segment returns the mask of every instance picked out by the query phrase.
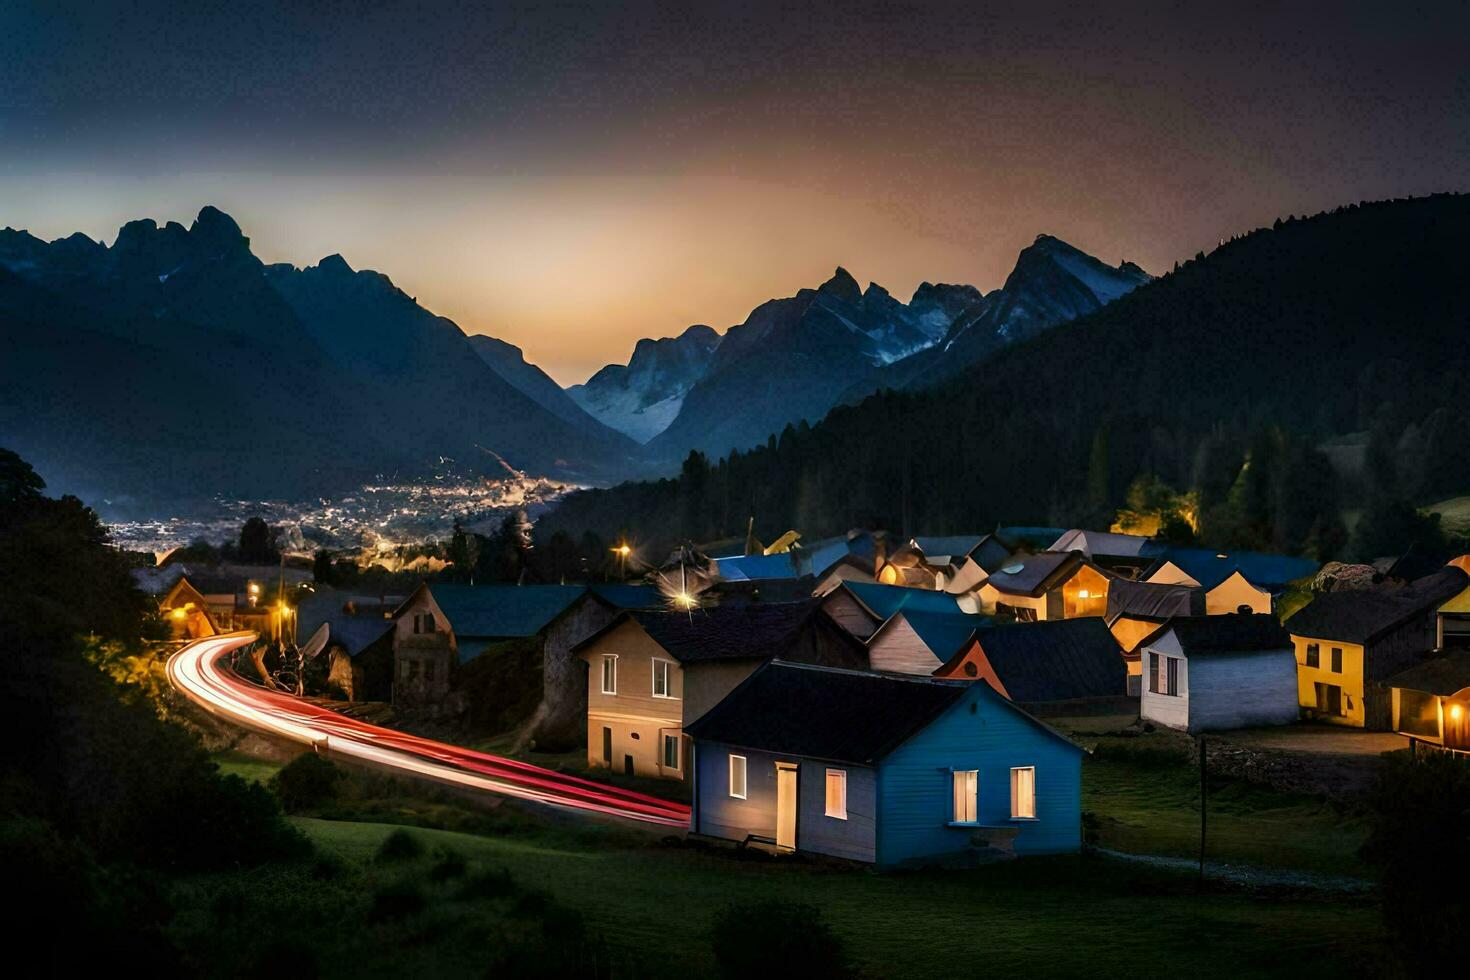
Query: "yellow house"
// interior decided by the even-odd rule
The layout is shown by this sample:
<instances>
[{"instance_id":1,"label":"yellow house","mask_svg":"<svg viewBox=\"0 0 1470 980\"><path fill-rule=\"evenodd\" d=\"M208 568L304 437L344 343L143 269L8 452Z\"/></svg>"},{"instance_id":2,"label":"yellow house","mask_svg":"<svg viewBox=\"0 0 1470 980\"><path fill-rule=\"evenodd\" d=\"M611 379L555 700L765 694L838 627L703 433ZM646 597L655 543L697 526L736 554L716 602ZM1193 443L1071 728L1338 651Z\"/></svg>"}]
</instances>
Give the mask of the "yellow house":
<instances>
[{"instance_id":1,"label":"yellow house","mask_svg":"<svg viewBox=\"0 0 1470 980\"><path fill-rule=\"evenodd\" d=\"M617 769L629 775L674 779L688 778L688 745L683 726L704 714L766 661L774 658L822 665L866 669L867 652L863 642L832 621L814 600L783 603L747 602L683 610L628 610L573 648L572 653L587 664L587 742L589 767Z\"/></svg>"},{"instance_id":2,"label":"yellow house","mask_svg":"<svg viewBox=\"0 0 1470 980\"><path fill-rule=\"evenodd\" d=\"M1037 554L1016 556L992 573L977 590L979 611L987 615L1009 614L1022 621L1042 621L1105 615L1112 576L1078 553L1044 552Z\"/></svg>"},{"instance_id":3,"label":"yellow house","mask_svg":"<svg viewBox=\"0 0 1470 980\"><path fill-rule=\"evenodd\" d=\"M1393 729L1414 741L1426 743L1456 752L1470 752L1470 651L1455 650L1427 660L1392 677L1385 683L1392 691Z\"/></svg>"},{"instance_id":4,"label":"yellow house","mask_svg":"<svg viewBox=\"0 0 1470 980\"><path fill-rule=\"evenodd\" d=\"M194 639L216 635L219 631L211 615L205 597L182 575L160 600L160 610L170 626L174 639Z\"/></svg>"},{"instance_id":5,"label":"yellow house","mask_svg":"<svg viewBox=\"0 0 1470 980\"><path fill-rule=\"evenodd\" d=\"M1391 691L1382 682L1413 665L1438 644L1440 606L1464 592L1470 580L1459 568L1446 568L1400 589L1375 589L1335 592L1319 595L1284 623L1291 636L1298 667L1298 702L1305 716L1330 723L1390 731L1393 725Z\"/></svg>"}]
</instances>

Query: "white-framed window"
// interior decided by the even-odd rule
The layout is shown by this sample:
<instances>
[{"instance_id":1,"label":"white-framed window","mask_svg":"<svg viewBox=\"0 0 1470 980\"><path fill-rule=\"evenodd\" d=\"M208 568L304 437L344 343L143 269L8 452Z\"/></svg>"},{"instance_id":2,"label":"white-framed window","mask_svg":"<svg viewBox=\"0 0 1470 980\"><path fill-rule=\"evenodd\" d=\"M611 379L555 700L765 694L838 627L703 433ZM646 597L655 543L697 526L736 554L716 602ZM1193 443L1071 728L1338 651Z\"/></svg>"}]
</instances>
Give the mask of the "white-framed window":
<instances>
[{"instance_id":1,"label":"white-framed window","mask_svg":"<svg viewBox=\"0 0 1470 980\"><path fill-rule=\"evenodd\" d=\"M1036 774L1035 767L1017 767L1011 769L1011 818L1016 819L1034 819L1036 815L1035 788Z\"/></svg>"},{"instance_id":2,"label":"white-framed window","mask_svg":"<svg viewBox=\"0 0 1470 980\"><path fill-rule=\"evenodd\" d=\"M672 672L673 662L665 660L655 659L652 662L652 696L656 698L674 699L676 695L672 694Z\"/></svg>"},{"instance_id":3,"label":"white-framed window","mask_svg":"<svg viewBox=\"0 0 1470 980\"><path fill-rule=\"evenodd\" d=\"M617 693L617 655L603 655L601 666L601 693L612 695Z\"/></svg>"},{"instance_id":4,"label":"white-framed window","mask_svg":"<svg viewBox=\"0 0 1470 980\"><path fill-rule=\"evenodd\" d=\"M740 799L747 799L747 759L743 756L732 754L728 758L729 771L728 782L729 797Z\"/></svg>"},{"instance_id":5,"label":"white-framed window","mask_svg":"<svg viewBox=\"0 0 1470 980\"><path fill-rule=\"evenodd\" d=\"M828 817L847 820L847 771L837 769L827 769L825 775L826 802L824 814Z\"/></svg>"},{"instance_id":6,"label":"white-framed window","mask_svg":"<svg viewBox=\"0 0 1470 980\"><path fill-rule=\"evenodd\" d=\"M956 770L952 772L953 792L953 823L977 823L978 783L978 770Z\"/></svg>"},{"instance_id":7,"label":"white-framed window","mask_svg":"<svg viewBox=\"0 0 1470 980\"><path fill-rule=\"evenodd\" d=\"M676 771L681 769L681 748L682 740L680 735L676 733L672 734L664 733L661 737L661 763L663 768Z\"/></svg>"},{"instance_id":8,"label":"white-framed window","mask_svg":"<svg viewBox=\"0 0 1470 980\"><path fill-rule=\"evenodd\" d=\"M1180 696L1178 673L1180 658L1150 652L1150 679L1149 692L1171 696Z\"/></svg>"}]
</instances>

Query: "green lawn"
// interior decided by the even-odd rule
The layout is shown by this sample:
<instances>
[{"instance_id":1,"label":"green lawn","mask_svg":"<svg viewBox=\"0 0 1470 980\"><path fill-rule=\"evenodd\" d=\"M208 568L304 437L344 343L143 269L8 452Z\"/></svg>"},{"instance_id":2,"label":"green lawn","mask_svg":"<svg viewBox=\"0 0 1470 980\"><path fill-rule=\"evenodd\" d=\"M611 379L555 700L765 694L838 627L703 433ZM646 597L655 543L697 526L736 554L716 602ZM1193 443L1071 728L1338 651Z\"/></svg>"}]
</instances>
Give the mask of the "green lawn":
<instances>
[{"instance_id":1,"label":"green lawn","mask_svg":"<svg viewBox=\"0 0 1470 980\"><path fill-rule=\"evenodd\" d=\"M1198 977L1339 975L1362 967L1362 949L1377 937L1377 911L1366 901L1324 897L1289 899L1222 891L1199 894L1189 876L1166 874L1098 858L1029 859L973 871L892 874L660 844L652 838L608 828L605 839L549 828L537 835L496 838L417 829L428 853L448 848L480 868L506 869L514 880L585 914L589 927L607 942L616 962L633 962L633 975L655 977L707 975L714 965L704 933L714 912L730 904L779 899L816 906L869 976L1135 976L1152 964L1170 963L1169 972ZM365 869L393 826L303 819L297 822L322 851ZM452 898L424 910L424 917L451 915ZM328 974L363 974L344 968Z\"/></svg>"},{"instance_id":2,"label":"green lawn","mask_svg":"<svg viewBox=\"0 0 1470 980\"><path fill-rule=\"evenodd\" d=\"M1355 854L1368 833L1363 819L1315 798L1282 793L1250 783L1211 776L1208 821L1207 856L1211 860L1295 869L1335 875L1368 876L1369 870ZM1181 761L1119 759L1107 754L1086 758L1083 770L1083 809L1097 817L1098 845L1126 852L1188 857L1197 857L1199 845L1199 772Z\"/></svg>"},{"instance_id":3,"label":"green lawn","mask_svg":"<svg viewBox=\"0 0 1470 980\"><path fill-rule=\"evenodd\" d=\"M282 768L283 763L264 759L234 751L215 753L212 758L223 774L230 775L237 775L250 782L266 782Z\"/></svg>"}]
</instances>

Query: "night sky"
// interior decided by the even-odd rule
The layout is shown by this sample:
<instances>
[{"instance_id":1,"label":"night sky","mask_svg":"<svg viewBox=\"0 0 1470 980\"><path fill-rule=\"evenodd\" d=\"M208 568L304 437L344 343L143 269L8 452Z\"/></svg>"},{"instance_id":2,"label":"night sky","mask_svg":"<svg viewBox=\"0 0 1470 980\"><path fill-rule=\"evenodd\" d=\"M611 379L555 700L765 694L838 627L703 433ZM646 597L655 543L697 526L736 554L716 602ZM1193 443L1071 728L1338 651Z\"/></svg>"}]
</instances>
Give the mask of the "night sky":
<instances>
[{"instance_id":1,"label":"night sky","mask_svg":"<svg viewBox=\"0 0 1470 980\"><path fill-rule=\"evenodd\" d=\"M1364 200L1470 187L1470 4L899 4L797 5L575 4L191 4L0 3L0 222L53 238L79 229L110 242L122 221L141 216L187 221L207 202L232 212L265 260L305 264L339 251L355 266L380 269L431 309L520 345L564 384L627 356L637 336L673 334L694 321L725 329L762 300L822 281L838 263L904 297L923 278L998 287L1018 252L1041 231L1057 235L1111 263L1128 257L1152 271L1274 217Z\"/></svg>"}]
</instances>

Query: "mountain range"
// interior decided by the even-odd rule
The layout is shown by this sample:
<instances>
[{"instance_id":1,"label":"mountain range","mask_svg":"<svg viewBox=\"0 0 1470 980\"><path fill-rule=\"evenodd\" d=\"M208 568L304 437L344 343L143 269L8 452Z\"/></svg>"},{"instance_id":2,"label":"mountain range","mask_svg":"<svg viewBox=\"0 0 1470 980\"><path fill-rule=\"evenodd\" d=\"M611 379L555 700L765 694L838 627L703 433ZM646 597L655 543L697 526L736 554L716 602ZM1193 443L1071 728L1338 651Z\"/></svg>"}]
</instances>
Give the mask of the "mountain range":
<instances>
[{"instance_id":1,"label":"mountain range","mask_svg":"<svg viewBox=\"0 0 1470 980\"><path fill-rule=\"evenodd\" d=\"M726 332L695 324L676 337L638 341L627 364L607 365L582 384L563 389L512 345L490 336L472 336L418 304L378 271L354 270L340 254L303 268L261 262L233 218L207 206L189 227L143 219L125 224L110 247L78 233L49 243L11 228L0 231L0 318L4 325L0 441L34 460L55 486L108 500L327 493L371 479L503 473L506 467L587 485L670 471L693 449L715 456L767 442L790 424L816 423L834 407L882 388L917 388L936 383L1051 325L1096 309L1149 279L1134 265L1111 267L1045 235L1023 251L1005 285L986 294L972 286L923 283L905 303L874 282L864 288L843 268L821 285L761 304Z\"/></svg>"}]
</instances>

